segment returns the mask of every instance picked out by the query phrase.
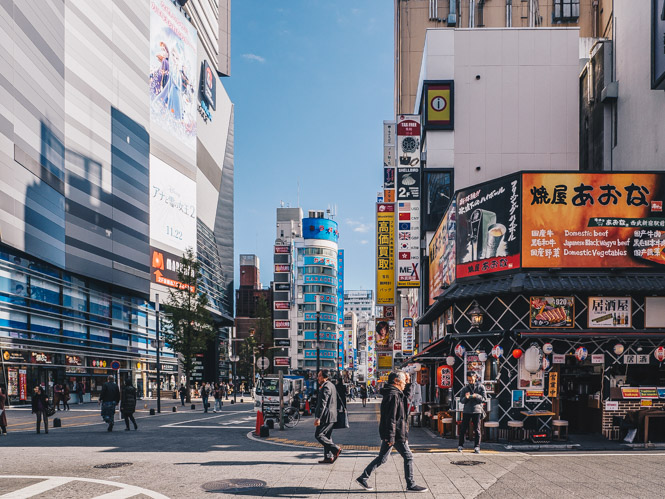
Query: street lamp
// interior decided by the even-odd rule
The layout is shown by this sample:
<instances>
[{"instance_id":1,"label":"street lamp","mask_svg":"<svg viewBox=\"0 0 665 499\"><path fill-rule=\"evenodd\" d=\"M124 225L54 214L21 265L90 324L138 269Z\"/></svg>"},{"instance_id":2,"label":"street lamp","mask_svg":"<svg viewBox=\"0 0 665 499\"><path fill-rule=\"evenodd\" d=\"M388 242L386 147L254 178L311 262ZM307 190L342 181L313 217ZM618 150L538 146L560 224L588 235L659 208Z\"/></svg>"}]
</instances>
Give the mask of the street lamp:
<instances>
[{"instance_id":1,"label":"street lamp","mask_svg":"<svg viewBox=\"0 0 665 499\"><path fill-rule=\"evenodd\" d=\"M320 370L320 310L321 306L320 301L320 295L316 295L316 381L316 385L317 389L319 388L318 383L318 374Z\"/></svg>"},{"instance_id":2,"label":"street lamp","mask_svg":"<svg viewBox=\"0 0 665 499\"><path fill-rule=\"evenodd\" d=\"M477 328L483 323L484 316L484 312L483 312L475 301L472 308L469 312L471 320L472 327Z\"/></svg>"}]
</instances>

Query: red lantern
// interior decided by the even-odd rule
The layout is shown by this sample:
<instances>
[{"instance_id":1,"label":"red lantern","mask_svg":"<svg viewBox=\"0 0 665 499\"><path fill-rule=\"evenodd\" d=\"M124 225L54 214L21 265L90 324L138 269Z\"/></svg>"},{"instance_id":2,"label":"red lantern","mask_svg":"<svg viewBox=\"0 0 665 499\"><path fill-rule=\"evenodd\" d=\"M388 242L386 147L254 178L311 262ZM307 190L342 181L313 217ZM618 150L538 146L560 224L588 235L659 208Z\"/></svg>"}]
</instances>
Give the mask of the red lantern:
<instances>
[{"instance_id":1,"label":"red lantern","mask_svg":"<svg viewBox=\"0 0 665 499\"><path fill-rule=\"evenodd\" d=\"M512 354L515 359L519 359L523 355L523 351L520 349L518 348L513 350Z\"/></svg>"},{"instance_id":2,"label":"red lantern","mask_svg":"<svg viewBox=\"0 0 665 499\"><path fill-rule=\"evenodd\" d=\"M655 357L657 361L662 362L665 360L665 347L661 346L660 346L655 349L654 354Z\"/></svg>"},{"instance_id":3,"label":"red lantern","mask_svg":"<svg viewBox=\"0 0 665 499\"><path fill-rule=\"evenodd\" d=\"M453 368L447 365L443 365L439 367L438 366L436 380L438 388L443 389L447 389L453 386Z\"/></svg>"}]
</instances>

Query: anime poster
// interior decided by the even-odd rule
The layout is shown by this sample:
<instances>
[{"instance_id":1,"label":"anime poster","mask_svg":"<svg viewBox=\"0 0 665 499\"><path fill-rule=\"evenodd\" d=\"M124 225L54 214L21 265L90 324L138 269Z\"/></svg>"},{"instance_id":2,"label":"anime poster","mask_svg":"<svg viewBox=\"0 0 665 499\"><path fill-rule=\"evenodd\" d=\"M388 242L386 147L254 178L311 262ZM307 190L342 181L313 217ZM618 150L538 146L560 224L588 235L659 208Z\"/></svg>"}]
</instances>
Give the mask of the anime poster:
<instances>
[{"instance_id":1,"label":"anime poster","mask_svg":"<svg viewBox=\"0 0 665 499\"><path fill-rule=\"evenodd\" d=\"M151 124L156 125L173 135L192 150L196 150L197 90L198 65L197 60L197 32L173 3L167 0L151 0L150 43L150 74Z\"/></svg>"},{"instance_id":2,"label":"anime poster","mask_svg":"<svg viewBox=\"0 0 665 499\"><path fill-rule=\"evenodd\" d=\"M375 341L376 351L387 351L392 352L395 335L395 321L384 318L376 318Z\"/></svg>"}]
</instances>

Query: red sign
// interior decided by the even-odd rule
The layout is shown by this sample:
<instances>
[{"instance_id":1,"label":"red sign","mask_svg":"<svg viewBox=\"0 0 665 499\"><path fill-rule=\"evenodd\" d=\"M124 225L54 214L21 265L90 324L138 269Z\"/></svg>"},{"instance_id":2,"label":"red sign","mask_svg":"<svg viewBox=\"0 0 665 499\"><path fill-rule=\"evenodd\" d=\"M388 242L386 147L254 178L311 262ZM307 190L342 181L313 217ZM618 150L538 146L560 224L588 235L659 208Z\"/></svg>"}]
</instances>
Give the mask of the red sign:
<instances>
[{"instance_id":1,"label":"red sign","mask_svg":"<svg viewBox=\"0 0 665 499\"><path fill-rule=\"evenodd\" d=\"M638 388L625 387L621 387L622 397L625 399L635 399L640 398L640 389Z\"/></svg>"},{"instance_id":2,"label":"red sign","mask_svg":"<svg viewBox=\"0 0 665 499\"><path fill-rule=\"evenodd\" d=\"M274 249L274 253L279 254L286 254L290 253L290 246L275 246Z\"/></svg>"},{"instance_id":3,"label":"red sign","mask_svg":"<svg viewBox=\"0 0 665 499\"><path fill-rule=\"evenodd\" d=\"M450 366L444 365L437 368L437 374L436 379L437 387L441 389L447 389L452 388L453 384L453 368Z\"/></svg>"},{"instance_id":4,"label":"red sign","mask_svg":"<svg viewBox=\"0 0 665 499\"><path fill-rule=\"evenodd\" d=\"M289 302L274 302L274 309L277 310L287 310L291 307L290 306Z\"/></svg>"},{"instance_id":5,"label":"red sign","mask_svg":"<svg viewBox=\"0 0 665 499\"><path fill-rule=\"evenodd\" d=\"M281 273L290 272L290 265L288 264L275 264L275 273Z\"/></svg>"},{"instance_id":6,"label":"red sign","mask_svg":"<svg viewBox=\"0 0 665 499\"><path fill-rule=\"evenodd\" d=\"M19 400L23 401L27 401L27 371L23 369L19 369Z\"/></svg>"},{"instance_id":7,"label":"red sign","mask_svg":"<svg viewBox=\"0 0 665 499\"><path fill-rule=\"evenodd\" d=\"M32 354L31 352L31 361L32 363L43 364L52 364L52 358L51 354L37 352L33 352Z\"/></svg>"},{"instance_id":8,"label":"red sign","mask_svg":"<svg viewBox=\"0 0 665 499\"><path fill-rule=\"evenodd\" d=\"M288 357L275 357L274 360L274 365L277 366L289 366L290 364L290 358Z\"/></svg>"},{"instance_id":9,"label":"red sign","mask_svg":"<svg viewBox=\"0 0 665 499\"><path fill-rule=\"evenodd\" d=\"M651 204L651 211L656 212L662 212L663 210L663 202L661 201L652 201Z\"/></svg>"},{"instance_id":10,"label":"red sign","mask_svg":"<svg viewBox=\"0 0 665 499\"><path fill-rule=\"evenodd\" d=\"M277 329L289 329L290 327L290 320L275 320L274 323L274 328Z\"/></svg>"},{"instance_id":11,"label":"red sign","mask_svg":"<svg viewBox=\"0 0 665 499\"><path fill-rule=\"evenodd\" d=\"M429 383L429 370L426 366L422 366L420 370L420 371L417 372L417 383L421 385L425 385Z\"/></svg>"},{"instance_id":12,"label":"red sign","mask_svg":"<svg viewBox=\"0 0 665 499\"><path fill-rule=\"evenodd\" d=\"M401 342L397 341L395 341L393 345L393 350L396 351L401 351L402 347L402 346Z\"/></svg>"}]
</instances>

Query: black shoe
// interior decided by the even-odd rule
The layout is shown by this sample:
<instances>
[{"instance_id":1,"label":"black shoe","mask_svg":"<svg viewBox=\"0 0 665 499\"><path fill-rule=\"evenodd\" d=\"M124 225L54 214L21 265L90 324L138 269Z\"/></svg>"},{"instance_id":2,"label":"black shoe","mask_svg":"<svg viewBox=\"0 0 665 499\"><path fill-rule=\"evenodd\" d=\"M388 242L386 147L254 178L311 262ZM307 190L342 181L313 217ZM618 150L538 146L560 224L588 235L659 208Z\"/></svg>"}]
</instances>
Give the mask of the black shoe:
<instances>
[{"instance_id":1,"label":"black shoe","mask_svg":"<svg viewBox=\"0 0 665 499\"><path fill-rule=\"evenodd\" d=\"M429 491L428 490L428 488L426 487L415 485L411 485L413 486L407 487L407 491L413 492L417 492L421 493Z\"/></svg>"},{"instance_id":2,"label":"black shoe","mask_svg":"<svg viewBox=\"0 0 665 499\"><path fill-rule=\"evenodd\" d=\"M342 451L342 450L341 446L336 452L336 453L333 458L333 462L337 460Z\"/></svg>"},{"instance_id":3,"label":"black shoe","mask_svg":"<svg viewBox=\"0 0 665 499\"><path fill-rule=\"evenodd\" d=\"M130 428L128 427L124 429L126 430L124 431L130 431Z\"/></svg>"},{"instance_id":4,"label":"black shoe","mask_svg":"<svg viewBox=\"0 0 665 499\"><path fill-rule=\"evenodd\" d=\"M138 427L135 423L134 428L136 430L138 430Z\"/></svg>"},{"instance_id":5,"label":"black shoe","mask_svg":"<svg viewBox=\"0 0 665 499\"><path fill-rule=\"evenodd\" d=\"M358 477L357 479L356 477L356 482L367 491L371 491L375 489L374 488L368 484L367 479L363 479L362 477Z\"/></svg>"},{"instance_id":6,"label":"black shoe","mask_svg":"<svg viewBox=\"0 0 665 499\"><path fill-rule=\"evenodd\" d=\"M331 464L335 461L333 459L329 458L324 458L324 459L317 462L320 464Z\"/></svg>"}]
</instances>

